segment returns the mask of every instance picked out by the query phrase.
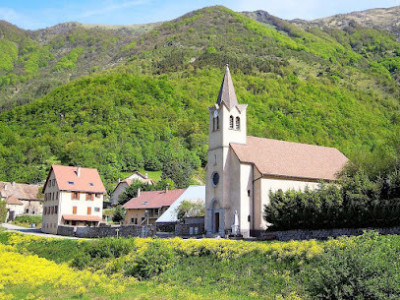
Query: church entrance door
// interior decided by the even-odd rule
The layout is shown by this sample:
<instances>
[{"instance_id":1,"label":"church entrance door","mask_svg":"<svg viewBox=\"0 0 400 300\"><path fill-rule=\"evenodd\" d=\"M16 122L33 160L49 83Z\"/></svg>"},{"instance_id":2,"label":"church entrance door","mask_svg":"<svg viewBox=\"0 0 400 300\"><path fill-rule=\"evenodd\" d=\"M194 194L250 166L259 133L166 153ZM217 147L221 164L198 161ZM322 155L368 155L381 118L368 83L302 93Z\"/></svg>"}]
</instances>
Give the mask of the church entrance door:
<instances>
[{"instance_id":1,"label":"church entrance door","mask_svg":"<svg viewBox=\"0 0 400 300\"><path fill-rule=\"evenodd\" d=\"M218 233L220 228L220 216L219 212L216 212L215 215L215 232Z\"/></svg>"}]
</instances>

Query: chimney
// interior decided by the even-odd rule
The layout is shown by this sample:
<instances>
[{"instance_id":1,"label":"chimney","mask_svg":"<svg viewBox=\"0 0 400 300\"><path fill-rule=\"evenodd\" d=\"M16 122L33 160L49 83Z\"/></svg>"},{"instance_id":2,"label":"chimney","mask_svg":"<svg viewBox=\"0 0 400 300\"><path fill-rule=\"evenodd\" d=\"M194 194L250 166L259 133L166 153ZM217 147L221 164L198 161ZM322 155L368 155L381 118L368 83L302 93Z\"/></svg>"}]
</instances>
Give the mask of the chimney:
<instances>
[{"instance_id":1,"label":"chimney","mask_svg":"<svg viewBox=\"0 0 400 300\"><path fill-rule=\"evenodd\" d=\"M148 173L146 171L145 175L145 179L148 179Z\"/></svg>"},{"instance_id":2,"label":"chimney","mask_svg":"<svg viewBox=\"0 0 400 300\"><path fill-rule=\"evenodd\" d=\"M168 191L169 184L167 184L165 188L165 193L169 192Z\"/></svg>"},{"instance_id":3,"label":"chimney","mask_svg":"<svg viewBox=\"0 0 400 300\"><path fill-rule=\"evenodd\" d=\"M8 187L8 185L6 183L4 186L4 191L7 191Z\"/></svg>"},{"instance_id":4,"label":"chimney","mask_svg":"<svg viewBox=\"0 0 400 300\"><path fill-rule=\"evenodd\" d=\"M11 183L13 188L15 186L15 182L14 182Z\"/></svg>"},{"instance_id":5,"label":"chimney","mask_svg":"<svg viewBox=\"0 0 400 300\"><path fill-rule=\"evenodd\" d=\"M118 177L118 183L122 182L121 181L120 177L119 179Z\"/></svg>"},{"instance_id":6,"label":"chimney","mask_svg":"<svg viewBox=\"0 0 400 300\"><path fill-rule=\"evenodd\" d=\"M77 173L77 177L80 177L81 172L81 168L79 165L77 168L76 175Z\"/></svg>"},{"instance_id":7,"label":"chimney","mask_svg":"<svg viewBox=\"0 0 400 300\"><path fill-rule=\"evenodd\" d=\"M137 190L137 197L140 197L141 191L141 190L139 187Z\"/></svg>"}]
</instances>

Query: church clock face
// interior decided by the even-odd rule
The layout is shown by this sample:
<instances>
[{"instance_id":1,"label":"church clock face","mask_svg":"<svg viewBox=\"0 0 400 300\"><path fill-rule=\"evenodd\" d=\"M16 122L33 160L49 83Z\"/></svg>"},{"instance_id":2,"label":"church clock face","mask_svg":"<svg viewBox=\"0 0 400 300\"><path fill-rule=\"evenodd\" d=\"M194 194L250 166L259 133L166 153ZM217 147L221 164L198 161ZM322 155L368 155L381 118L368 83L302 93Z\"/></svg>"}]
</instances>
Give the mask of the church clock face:
<instances>
[{"instance_id":1,"label":"church clock face","mask_svg":"<svg viewBox=\"0 0 400 300\"><path fill-rule=\"evenodd\" d=\"M217 172L214 172L211 178L212 185L215 187L218 185L220 176L219 175Z\"/></svg>"}]
</instances>

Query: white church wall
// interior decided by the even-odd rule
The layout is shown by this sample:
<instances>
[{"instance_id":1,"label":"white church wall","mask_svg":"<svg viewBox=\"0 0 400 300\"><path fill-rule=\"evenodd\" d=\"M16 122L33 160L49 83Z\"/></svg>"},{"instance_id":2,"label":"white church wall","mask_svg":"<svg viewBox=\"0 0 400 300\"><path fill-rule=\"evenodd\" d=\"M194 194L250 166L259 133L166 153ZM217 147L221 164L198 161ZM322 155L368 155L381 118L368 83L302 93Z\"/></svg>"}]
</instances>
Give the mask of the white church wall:
<instances>
[{"instance_id":1,"label":"white church wall","mask_svg":"<svg viewBox=\"0 0 400 300\"><path fill-rule=\"evenodd\" d=\"M254 224L257 230L265 230L268 226L267 222L263 219L264 213L264 205L269 205L270 201L269 194L270 191L275 192L279 190L286 191L290 189L299 190L303 190L307 187L311 189L315 189L319 186L319 182L311 182L292 180L263 178L259 180L260 182L260 190L261 204L255 212L256 215L261 216L260 220L257 221L259 222Z\"/></svg>"},{"instance_id":2,"label":"white church wall","mask_svg":"<svg viewBox=\"0 0 400 300\"><path fill-rule=\"evenodd\" d=\"M240 230L241 234L245 237L250 237L251 222L250 215L251 217L252 196L253 190L252 192L253 166L249 164L240 164L240 211L238 211L239 215L240 225Z\"/></svg>"}]
</instances>

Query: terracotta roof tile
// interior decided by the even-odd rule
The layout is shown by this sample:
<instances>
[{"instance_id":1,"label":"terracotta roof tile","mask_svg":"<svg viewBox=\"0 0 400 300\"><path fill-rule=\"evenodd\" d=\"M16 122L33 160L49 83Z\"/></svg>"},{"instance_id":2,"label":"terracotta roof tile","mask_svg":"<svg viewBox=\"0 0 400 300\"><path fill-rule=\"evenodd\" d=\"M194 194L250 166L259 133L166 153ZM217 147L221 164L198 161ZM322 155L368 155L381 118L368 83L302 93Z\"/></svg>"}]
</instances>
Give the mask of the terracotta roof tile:
<instances>
[{"instance_id":1,"label":"terracotta roof tile","mask_svg":"<svg viewBox=\"0 0 400 300\"><path fill-rule=\"evenodd\" d=\"M102 221L101 217L95 216L76 215L62 215L62 217L64 220L73 221Z\"/></svg>"},{"instance_id":2,"label":"terracotta roof tile","mask_svg":"<svg viewBox=\"0 0 400 300\"><path fill-rule=\"evenodd\" d=\"M187 189L178 189L176 190L170 190L166 192L164 191L145 191L141 192L139 197L133 198L122 206L126 209L138 209L159 208L169 206L179 198L183 193Z\"/></svg>"},{"instance_id":3,"label":"terracotta roof tile","mask_svg":"<svg viewBox=\"0 0 400 300\"><path fill-rule=\"evenodd\" d=\"M241 162L254 163L260 172L265 175L281 176L288 177L314 179L333 180L337 179L336 174L341 171L348 160L340 151L334 148L311 145L270 139L247 136L247 145L230 143L230 146L236 154Z\"/></svg>"},{"instance_id":4,"label":"terracotta roof tile","mask_svg":"<svg viewBox=\"0 0 400 300\"><path fill-rule=\"evenodd\" d=\"M80 168L80 175L78 178L77 171L78 167L69 166L53 165L52 170L54 171L57 184L60 190L73 191L91 192L100 193L106 193L104 186L97 170L98 169L86 168Z\"/></svg>"},{"instance_id":5,"label":"terracotta roof tile","mask_svg":"<svg viewBox=\"0 0 400 300\"><path fill-rule=\"evenodd\" d=\"M12 195L19 199L20 200L43 200L38 198L39 189L40 187L39 185L29 184L14 183L4 182L0 182L0 196L6 198Z\"/></svg>"},{"instance_id":6,"label":"terracotta roof tile","mask_svg":"<svg viewBox=\"0 0 400 300\"><path fill-rule=\"evenodd\" d=\"M14 195L10 196L6 199L6 203L12 205L23 205L23 203L18 199L14 196L12 196Z\"/></svg>"}]
</instances>

